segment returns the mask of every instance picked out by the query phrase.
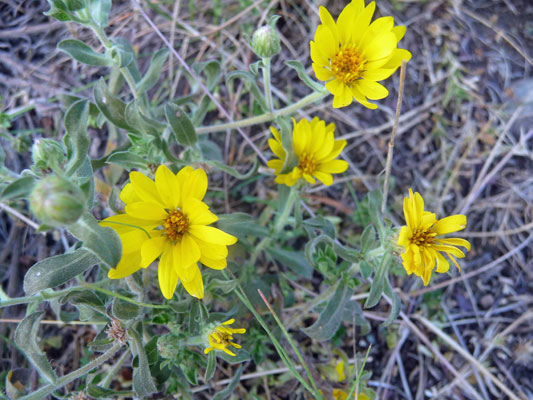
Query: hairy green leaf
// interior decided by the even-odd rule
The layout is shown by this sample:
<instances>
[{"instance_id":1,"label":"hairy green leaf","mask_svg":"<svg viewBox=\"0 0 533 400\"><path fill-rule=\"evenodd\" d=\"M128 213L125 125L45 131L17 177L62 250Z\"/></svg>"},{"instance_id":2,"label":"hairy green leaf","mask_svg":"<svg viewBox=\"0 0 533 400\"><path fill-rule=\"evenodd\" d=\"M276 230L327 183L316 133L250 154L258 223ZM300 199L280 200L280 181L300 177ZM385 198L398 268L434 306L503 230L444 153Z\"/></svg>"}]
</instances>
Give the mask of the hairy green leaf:
<instances>
[{"instance_id":1,"label":"hairy green leaf","mask_svg":"<svg viewBox=\"0 0 533 400\"><path fill-rule=\"evenodd\" d=\"M108 58L105 54L96 53L92 48L83 42L76 39L67 39L60 42L57 46L58 50L59 50L68 54L73 58L81 63L93 66L109 66L113 64L112 60Z\"/></svg>"},{"instance_id":2,"label":"hairy green leaf","mask_svg":"<svg viewBox=\"0 0 533 400\"><path fill-rule=\"evenodd\" d=\"M167 103L165 106L165 112L166 118L178 143L184 146L193 146L198 140L195 129L186 113L178 106L172 103Z\"/></svg>"},{"instance_id":3,"label":"hairy green leaf","mask_svg":"<svg viewBox=\"0 0 533 400\"><path fill-rule=\"evenodd\" d=\"M87 131L89 111L89 102L86 100L79 100L70 106L65 115L64 123L66 132L64 138L64 142L67 148L67 157L68 161L65 169L67 175L73 174L86 160L89 148L90 142Z\"/></svg>"},{"instance_id":4,"label":"hairy green leaf","mask_svg":"<svg viewBox=\"0 0 533 400\"><path fill-rule=\"evenodd\" d=\"M111 94L107 87L102 77L94 86L94 96L96 105L100 111L106 118L110 122L119 127L127 130L131 132L137 132L137 130L130 126L126 121L125 114L126 104L116 97Z\"/></svg>"},{"instance_id":5,"label":"hairy green leaf","mask_svg":"<svg viewBox=\"0 0 533 400\"><path fill-rule=\"evenodd\" d=\"M266 249L267 253L271 255L275 259L283 265L290 269L298 275L308 279L312 278L313 271L313 267L308 262L303 252L295 251L291 251L285 250L275 247L270 247Z\"/></svg>"},{"instance_id":6,"label":"hairy green leaf","mask_svg":"<svg viewBox=\"0 0 533 400\"><path fill-rule=\"evenodd\" d=\"M234 375L231 381L226 388L218 392L217 393L213 398L213 400L223 400L230 396L233 393L235 388L240 381L241 374L242 374L243 367L241 364L237 370Z\"/></svg>"},{"instance_id":7,"label":"hairy green leaf","mask_svg":"<svg viewBox=\"0 0 533 400\"><path fill-rule=\"evenodd\" d=\"M45 289L56 287L67 282L97 263L99 259L85 249L79 249L74 252L50 257L36 263L26 272L23 285L26 295L31 296Z\"/></svg>"},{"instance_id":8,"label":"hairy green leaf","mask_svg":"<svg viewBox=\"0 0 533 400\"><path fill-rule=\"evenodd\" d=\"M128 332L130 347L133 355L138 357L138 365L133 372L133 388L138 397L143 398L147 398L151 394L157 391L155 384L151 375L147 356L141 339L134 329L130 329Z\"/></svg>"},{"instance_id":9,"label":"hairy green leaf","mask_svg":"<svg viewBox=\"0 0 533 400\"><path fill-rule=\"evenodd\" d=\"M142 79L136 84L137 90L140 94L144 93L153 87L157 82L160 77L163 66L167 59L169 52L168 48L162 48L155 53L152 57L150 65L148 70Z\"/></svg>"},{"instance_id":10,"label":"hairy green leaf","mask_svg":"<svg viewBox=\"0 0 533 400\"><path fill-rule=\"evenodd\" d=\"M353 290L347 286L340 280L333 295L330 299L327 305L321 313L318 319L311 327L303 329L303 332L312 338L321 341L330 340L339 328L342 320L345 306L353 293Z\"/></svg>"},{"instance_id":11,"label":"hairy green leaf","mask_svg":"<svg viewBox=\"0 0 533 400\"><path fill-rule=\"evenodd\" d=\"M56 382L57 378L46 356L37 343L38 331L40 324L40 320L44 317L44 312L36 312L26 316L18 325L14 335L14 340L18 347L23 351L25 356L38 371L40 376L50 383Z\"/></svg>"},{"instance_id":12,"label":"hairy green leaf","mask_svg":"<svg viewBox=\"0 0 533 400\"><path fill-rule=\"evenodd\" d=\"M120 239L114 230L110 228L100 226L95 218L89 213L85 213L78 221L68 226L69 232L79 240L83 242L83 247L96 256L111 269L116 266L120 260L122 252L122 247Z\"/></svg>"},{"instance_id":13,"label":"hairy green leaf","mask_svg":"<svg viewBox=\"0 0 533 400\"><path fill-rule=\"evenodd\" d=\"M35 184L35 179L32 177L26 176L17 179L9 184L1 191L0 198L4 200L10 200L22 198L27 198L30 194Z\"/></svg>"}]
</instances>

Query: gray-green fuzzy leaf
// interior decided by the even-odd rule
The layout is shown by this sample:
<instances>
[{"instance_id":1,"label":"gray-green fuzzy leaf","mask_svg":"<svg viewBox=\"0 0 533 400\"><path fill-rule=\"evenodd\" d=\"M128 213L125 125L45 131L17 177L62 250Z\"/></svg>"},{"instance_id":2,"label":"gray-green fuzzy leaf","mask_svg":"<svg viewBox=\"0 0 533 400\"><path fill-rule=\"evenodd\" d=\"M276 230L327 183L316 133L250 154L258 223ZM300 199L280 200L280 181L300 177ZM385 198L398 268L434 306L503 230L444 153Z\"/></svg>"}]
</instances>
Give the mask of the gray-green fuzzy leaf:
<instances>
[{"instance_id":1,"label":"gray-green fuzzy leaf","mask_svg":"<svg viewBox=\"0 0 533 400\"><path fill-rule=\"evenodd\" d=\"M45 289L56 287L67 282L76 276L80 274L98 262L98 258L86 250L79 249L74 252L55 256L47 258L33 265L25 274L23 287L26 295L31 296Z\"/></svg>"},{"instance_id":2,"label":"gray-green fuzzy leaf","mask_svg":"<svg viewBox=\"0 0 533 400\"><path fill-rule=\"evenodd\" d=\"M37 337L40 321L44 315L44 312L37 312L28 315L19 323L14 335L14 340L17 345L24 353L30 362L39 372L40 376L50 383L54 383L57 379L57 378L46 356L37 343Z\"/></svg>"},{"instance_id":3,"label":"gray-green fuzzy leaf","mask_svg":"<svg viewBox=\"0 0 533 400\"><path fill-rule=\"evenodd\" d=\"M310 327L302 330L310 337L320 341L326 341L331 339L338 329L342 321L345 304L350 300L353 290L340 281L333 295L330 299L325 309L321 313L317 321Z\"/></svg>"},{"instance_id":4,"label":"gray-green fuzzy leaf","mask_svg":"<svg viewBox=\"0 0 533 400\"><path fill-rule=\"evenodd\" d=\"M68 162L66 166L66 174L70 175L76 171L86 160L89 148L90 142L87 131L89 112L89 102L86 100L80 100L70 106L65 115L64 123L66 132L64 140L68 150L67 153Z\"/></svg>"},{"instance_id":5,"label":"gray-green fuzzy leaf","mask_svg":"<svg viewBox=\"0 0 533 400\"><path fill-rule=\"evenodd\" d=\"M6 186L1 193L0 196L3 200L11 200L20 198L24 198L29 196L32 190L36 180L32 177L27 176L17 179Z\"/></svg>"},{"instance_id":6,"label":"gray-green fuzzy leaf","mask_svg":"<svg viewBox=\"0 0 533 400\"><path fill-rule=\"evenodd\" d=\"M102 77L94 86L94 96L96 105L100 111L106 118L110 122L119 127L132 132L137 132L137 130L131 127L126 121L125 114L126 104L111 94L108 89Z\"/></svg>"},{"instance_id":7,"label":"gray-green fuzzy leaf","mask_svg":"<svg viewBox=\"0 0 533 400\"><path fill-rule=\"evenodd\" d=\"M138 355L138 367L133 370L133 388L138 397L145 398L157 391L156 387L150 372L148 360L142 341L136 332L131 328L128 333L130 346L133 355Z\"/></svg>"},{"instance_id":8,"label":"gray-green fuzzy leaf","mask_svg":"<svg viewBox=\"0 0 533 400\"><path fill-rule=\"evenodd\" d=\"M73 58L81 63L93 66L110 66L114 62L105 55L97 53L89 46L83 42L75 39L67 39L60 42L57 46L58 50L59 50L68 54Z\"/></svg>"},{"instance_id":9,"label":"gray-green fuzzy leaf","mask_svg":"<svg viewBox=\"0 0 533 400\"><path fill-rule=\"evenodd\" d=\"M79 240L83 242L83 247L98 257L104 263L111 268L115 267L120 260L122 252L122 247L120 239L113 229L100 226L95 218L90 213L85 213L76 223L69 225L68 228L69 232Z\"/></svg>"},{"instance_id":10,"label":"gray-green fuzzy leaf","mask_svg":"<svg viewBox=\"0 0 533 400\"><path fill-rule=\"evenodd\" d=\"M178 143L184 146L193 146L198 140L195 129L186 113L178 106L168 102L165 106L165 112L166 118Z\"/></svg>"},{"instance_id":11,"label":"gray-green fuzzy leaf","mask_svg":"<svg viewBox=\"0 0 533 400\"><path fill-rule=\"evenodd\" d=\"M141 94L152 88L157 82L160 77L163 66L167 59L169 52L168 48L162 48L155 53L152 57L150 65L148 70L140 82L136 83L137 91Z\"/></svg>"},{"instance_id":12,"label":"gray-green fuzzy leaf","mask_svg":"<svg viewBox=\"0 0 533 400\"><path fill-rule=\"evenodd\" d=\"M240 381L241 374L242 374L243 367L241 364L237 370L234 375L231 381L226 388L218 392L213 398L213 400L223 400L230 396L233 393L235 388Z\"/></svg>"}]
</instances>

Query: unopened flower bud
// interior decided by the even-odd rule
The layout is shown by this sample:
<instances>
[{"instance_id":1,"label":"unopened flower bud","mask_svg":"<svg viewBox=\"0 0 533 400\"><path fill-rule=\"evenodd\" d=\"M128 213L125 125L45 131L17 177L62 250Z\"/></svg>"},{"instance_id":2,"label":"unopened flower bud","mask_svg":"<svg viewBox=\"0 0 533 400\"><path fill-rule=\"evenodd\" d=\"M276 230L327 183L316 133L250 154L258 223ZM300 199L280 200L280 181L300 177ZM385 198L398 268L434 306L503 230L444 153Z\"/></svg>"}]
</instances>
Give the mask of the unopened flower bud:
<instances>
[{"instance_id":1,"label":"unopened flower bud","mask_svg":"<svg viewBox=\"0 0 533 400\"><path fill-rule=\"evenodd\" d=\"M30 197L30 207L35 216L47 225L56 226L71 224L77 221L85 210L85 201L84 196L80 189L67 179L55 175L51 175L37 183Z\"/></svg>"},{"instance_id":2,"label":"unopened flower bud","mask_svg":"<svg viewBox=\"0 0 533 400\"><path fill-rule=\"evenodd\" d=\"M259 57L270 58L279 53L281 50L280 40L275 27L275 23L279 17L277 16L272 16L267 25L263 26L255 31L253 35L251 45L253 50Z\"/></svg>"},{"instance_id":3,"label":"unopened flower bud","mask_svg":"<svg viewBox=\"0 0 533 400\"><path fill-rule=\"evenodd\" d=\"M61 144L55 140L51 139L37 139L32 146L32 158L35 168L39 170L57 169L65 160L65 151Z\"/></svg>"}]
</instances>

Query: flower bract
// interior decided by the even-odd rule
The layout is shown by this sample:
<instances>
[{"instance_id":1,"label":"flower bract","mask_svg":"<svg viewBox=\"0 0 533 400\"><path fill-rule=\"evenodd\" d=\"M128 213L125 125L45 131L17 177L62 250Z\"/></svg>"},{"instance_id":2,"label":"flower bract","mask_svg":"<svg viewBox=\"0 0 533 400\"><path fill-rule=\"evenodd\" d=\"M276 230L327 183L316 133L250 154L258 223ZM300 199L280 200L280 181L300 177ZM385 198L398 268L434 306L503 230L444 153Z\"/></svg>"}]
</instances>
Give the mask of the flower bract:
<instances>
[{"instance_id":1,"label":"flower bract","mask_svg":"<svg viewBox=\"0 0 533 400\"><path fill-rule=\"evenodd\" d=\"M316 117L310 122L304 118L298 122L293 119L294 126L292 136L293 150L298 159L298 165L294 166L290 172L282 173L287 157L287 153L283 146L280 132L273 127L270 128L274 138L268 141L271 150L279 159L270 160L267 165L275 170L277 183L292 186L302 178L312 185L316 182L315 178L328 186L333 183L332 174L345 172L349 164L345 161L336 159L346 145L346 140L334 140L335 125L331 123L327 126L324 121Z\"/></svg>"},{"instance_id":2,"label":"flower bract","mask_svg":"<svg viewBox=\"0 0 533 400\"><path fill-rule=\"evenodd\" d=\"M232 347L238 349L242 347L238 344L233 342L234 338L233 337L234 334L244 334L247 330L243 328L232 328L228 326L232 324L236 321L234 319L230 319L217 326L209 333L208 338L209 346L204 351L205 354L207 354L213 350L221 350L231 356L237 355L227 348Z\"/></svg>"},{"instance_id":3,"label":"flower bract","mask_svg":"<svg viewBox=\"0 0 533 400\"><path fill-rule=\"evenodd\" d=\"M420 194L409 189L409 197L404 198L403 209L407 225L401 228L397 243L405 249L401 256L405 270L409 275L413 273L422 278L424 285L428 285L432 272L436 268L437 273L446 273L449 269L449 261L445 258L444 253L460 269L459 265L454 257L461 258L466 256L457 246L461 246L470 251L471 246L467 240L459 238L441 238L440 236L449 233L460 231L466 227L467 219L465 215L454 215L437 220L435 214L424 210L424 200Z\"/></svg>"},{"instance_id":4,"label":"flower bract","mask_svg":"<svg viewBox=\"0 0 533 400\"><path fill-rule=\"evenodd\" d=\"M368 108L374 109L378 107L367 100L378 100L388 96L388 90L378 82L390 77L401 64L403 60L408 61L411 57L411 53L404 49L397 48L398 43L403 37L406 30L404 26L394 26L394 19L390 16L379 18L371 22L375 9L375 1L366 6L364 0L352 0L343 10L335 22L326 7L321 6L319 10L320 18L322 23L317 27L314 38L310 43L312 66L318 80L327 81L326 88L334 96L333 107L337 108L350 105L354 99Z\"/></svg>"},{"instance_id":5,"label":"flower bract","mask_svg":"<svg viewBox=\"0 0 533 400\"><path fill-rule=\"evenodd\" d=\"M226 268L227 246L238 241L235 237L209 225L219 219L202 200L207 190L207 177L205 171L187 166L175 174L166 166L160 165L155 174L155 181L136 171L130 172L130 183L126 184L119 195L125 206L125 213L106 218L100 224L114 229L120 237L122 244L122 257L118 265L109 271L108 278L119 279L132 274L141 268L146 268L159 257L158 274L159 285L164 298L171 299L179 280L190 295L202 299L204 295L203 279L197 261L210 268L219 270Z\"/></svg>"}]
</instances>

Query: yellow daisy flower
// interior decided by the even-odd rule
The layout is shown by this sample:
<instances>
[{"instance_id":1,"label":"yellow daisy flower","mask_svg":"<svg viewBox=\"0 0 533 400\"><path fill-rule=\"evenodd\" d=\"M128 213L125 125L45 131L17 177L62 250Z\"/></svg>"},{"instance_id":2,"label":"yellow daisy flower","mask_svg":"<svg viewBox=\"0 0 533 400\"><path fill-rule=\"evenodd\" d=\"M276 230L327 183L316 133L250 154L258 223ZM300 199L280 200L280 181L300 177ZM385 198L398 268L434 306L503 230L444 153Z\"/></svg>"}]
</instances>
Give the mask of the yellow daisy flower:
<instances>
[{"instance_id":1,"label":"yellow daisy flower","mask_svg":"<svg viewBox=\"0 0 533 400\"><path fill-rule=\"evenodd\" d=\"M459 238L439 238L440 235L460 231L466 227L467 219L465 215L454 215L437 220L435 214L424 210L424 200L420 194L409 189L409 196L404 199L404 213L407 226L402 226L397 243L405 249L401 256L405 270L409 275L413 273L423 279L424 285L428 284L433 270L436 266L437 273L446 273L449 269L449 262L441 253L445 253L460 271L460 267L454 257L462 258L466 255L455 246L462 246L469 251L471 247L467 240Z\"/></svg>"},{"instance_id":2,"label":"yellow daisy flower","mask_svg":"<svg viewBox=\"0 0 533 400\"><path fill-rule=\"evenodd\" d=\"M207 354L213 350L221 350L231 356L237 355L227 348L230 346L239 349L243 347L238 344L231 341L235 339L233 339L233 334L244 334L247 330L243 328L231 328L228 326L234 323L236 319L230 319L215 327L208 336L209 346L204 350L204 354Z\"/></svg>"},{"instance_id":3,"label":"yellow daisy flower","mask_svg":"<svg viewBox=\"0 0 533 400\"><path fill-rule=\"evenodd\" d=\"M375 8L375 2L371 2L366 8L364 0L352 0L343 10L335 22L326 8L321 6L319 12L322 24L317 27L314 40L310 42L311 58L313 62L312 66L318 80L328 81L325 86L328 91L334 95L333 107L337 108L350 105L354 99L369 108L376 109L377 105L371 103L367 100L378 100L388 96L388 90L377 82L390 77L401 64L403 60L410 61L411 53L406 50L397 48L397 44L403 37L407 28L403 26L394 26L394 20L392 16L378 18L371 23Z\"/></svg>"},{"instance_id":4,"label":"yellow daisy flower","mask_svg":"<svg viewBox=\"0 0 533 400\"><path fill-rule=\"evenodd\" d=\"M272 151L279 159L270 160L267 165L275 170L276 178L276 183L292 186L301 178L312 184L316 183L315 178L319 180L324 184L330 186L333 182L332 173L342 173L348 169L348 162L336 159L346 145L346 140L334 140L335 125L331 123L326 126L325 122L316 117L310 122L304 118L297 123L293 118L293 149L300 163L288 173L281 173L287 154L282 145L281 134L276 128L269 127L275 139L269 139L268 143Z\"/></svg>"},{"instance_id":5,"label":"yellow daisy flower","mask_svg":"<svg viewBox=\"0 0 533 400\"><path fill-rule=\"evenodd\" d=\"M122 241L122 257L118 265L109 271L108 278L119 279L132 274L141 268L146 268L159 257L158 278L161 291L165 298L171 299L180 279L189 294L197 298L203 298L204 292L203 280L197 262L218 270L226 268L227 246L235 243L237 239L233 236L208 225L218 220L218 217L209 211L209 207L202 201L207 189L207 177L205 171L187 166L174 175L166 166L160 165L155 174L155 181L136 171L130 172L130 181L120 193L120 198L125 204L125 214L119 214L105 219L99 224L110 227L116 231Z\"/></svg>"}]
</instances>

